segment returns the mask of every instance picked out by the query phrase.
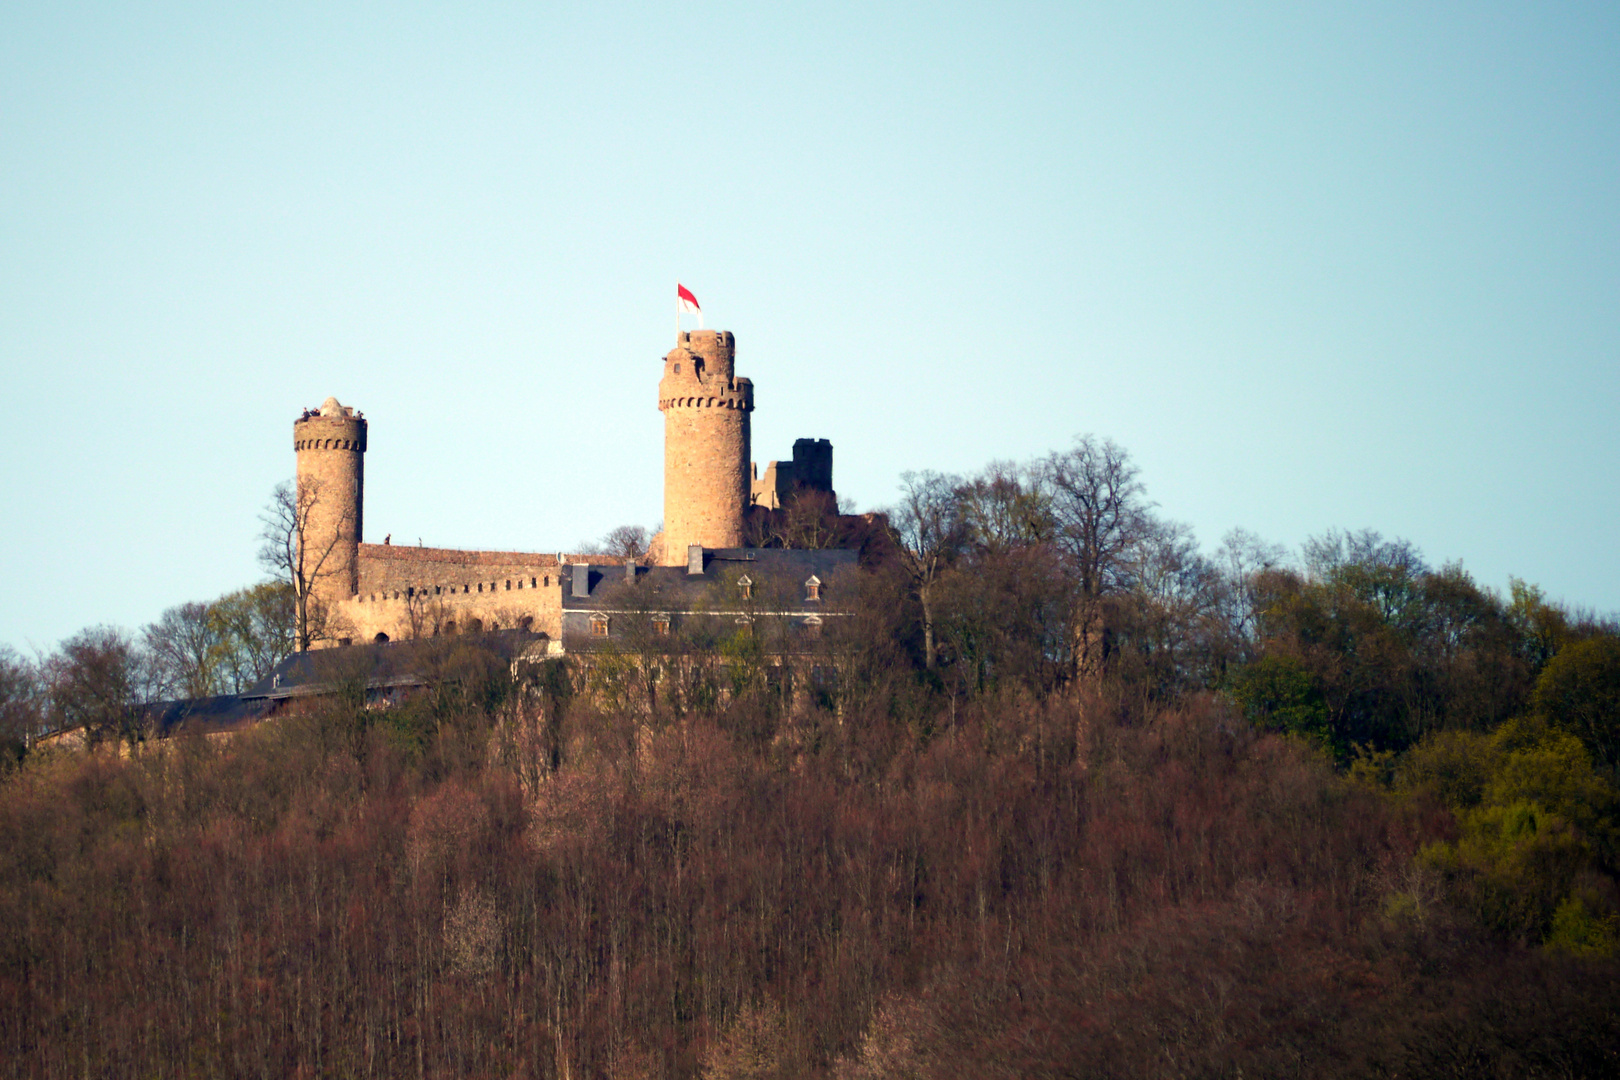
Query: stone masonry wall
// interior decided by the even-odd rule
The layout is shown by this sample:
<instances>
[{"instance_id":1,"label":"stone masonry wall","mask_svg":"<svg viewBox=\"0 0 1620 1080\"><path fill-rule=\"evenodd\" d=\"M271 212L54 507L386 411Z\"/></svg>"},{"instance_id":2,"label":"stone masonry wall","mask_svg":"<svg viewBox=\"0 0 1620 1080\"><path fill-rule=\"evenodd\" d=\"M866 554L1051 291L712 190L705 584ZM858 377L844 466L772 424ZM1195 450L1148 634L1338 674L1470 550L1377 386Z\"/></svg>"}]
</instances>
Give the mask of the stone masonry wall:
<instances>
[{"instance_id":1,"label":"stone masonry wall","mask_svg":"<svg viewBox=\"0 0 1620 1080\"><path fill-rule=\"evenodd\" d=\"M743 513L749 503L752 383L734 374L735 342L730 332L696 331L682 334L678 346L665 357L664 375L659 386L659 408L665 415L664 531L662 535L662 561L667 565L684 564L688 545L697 544L712 548L740 546L743 541Z\"/></svg>"},{"instance_id":2,"label":"stone masonry wall","mask_svg":"<svg viewBox=\"0 0 1620 1080\"><path fill-rule=\"evenodd\" d=\"M343 602L355 593L357 585L357 548L363 533L363 466L368 424L355 410L341 405L330 397L317 412L308 412L294 424L297 487L301 506L309 506L303 534L306 549L321 566L312 583L312 592L330 604Z\"/></svg>"},{"instance_id":3,"label":"stone masonry wall","mask_svg":"<svg viewBox=\"0 0 1620 1080\"><path fill-rule=\"evenodd\" d=\"M392 640L477 629L508 629L520 626L558 638L561 630L562 589L557 554L469 551L369 544L359 546L359 595L339 606L338 613L346 624L344 635L357 642L374 640L380 632ZM563 562L590 557L562 555Z\"/></svg>"}]
</instances>

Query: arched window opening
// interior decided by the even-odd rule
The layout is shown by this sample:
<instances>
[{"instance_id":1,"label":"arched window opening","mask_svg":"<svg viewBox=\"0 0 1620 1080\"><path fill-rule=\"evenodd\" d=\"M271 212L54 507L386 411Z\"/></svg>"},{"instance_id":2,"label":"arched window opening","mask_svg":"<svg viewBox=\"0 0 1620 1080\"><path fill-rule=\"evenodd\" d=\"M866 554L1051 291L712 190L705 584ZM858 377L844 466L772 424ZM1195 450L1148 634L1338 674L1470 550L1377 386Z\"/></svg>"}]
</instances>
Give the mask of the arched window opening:
<instances>
[{"instance_id":1,"label":"arched window opening","mask_svg":"<svg viewBox=\"0 0 1620 1080\"><path fill-rule=\"evenodd\" d=\"M519 628L525 631L529 631L534 621L533 616L525 615L519 621Z\"/></svg>"},{"instance_id":2,"label":"arched window opening","mask_svg":"<svg viewBox=\"0 0 1620 1080\"><path fill-rule=\"evenodd\" d=\"M378 632L374 637L374 642L380 644L389 642L389 636L383 632Z\"/></svg>"}]
</instances>

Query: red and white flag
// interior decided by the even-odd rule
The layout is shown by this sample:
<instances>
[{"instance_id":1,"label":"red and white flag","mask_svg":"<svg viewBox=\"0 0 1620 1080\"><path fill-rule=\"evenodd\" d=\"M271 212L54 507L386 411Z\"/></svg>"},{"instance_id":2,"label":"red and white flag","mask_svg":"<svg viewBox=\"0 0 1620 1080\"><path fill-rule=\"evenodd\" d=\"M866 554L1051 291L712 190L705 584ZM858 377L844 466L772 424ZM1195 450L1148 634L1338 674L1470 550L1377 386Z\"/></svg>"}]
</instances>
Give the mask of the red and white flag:
<instances>
[{"instance_id":1,"label":"red and white flag","mask_svg":"<svg viewBox=\"0 0 1620 1080\"><path fill-rule=\"evenodd\" d=\"M695 295L682 284L677 282L678 313L684 311L695 313L698 318L699 329L703 328L702 313Z\"/></svg>"}]
</instances>

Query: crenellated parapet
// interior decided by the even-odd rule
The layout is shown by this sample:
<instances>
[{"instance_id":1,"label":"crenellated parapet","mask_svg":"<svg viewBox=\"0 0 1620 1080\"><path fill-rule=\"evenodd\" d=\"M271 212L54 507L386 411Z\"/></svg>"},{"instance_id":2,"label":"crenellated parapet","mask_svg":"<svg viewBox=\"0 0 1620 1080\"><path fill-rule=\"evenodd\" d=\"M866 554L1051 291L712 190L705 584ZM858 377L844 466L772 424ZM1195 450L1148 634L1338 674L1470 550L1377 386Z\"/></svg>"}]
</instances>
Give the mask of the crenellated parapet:
<instances>
[{"instance_id":1,"label":"crenellated parapet","mask_svg":"<svg viewBox=\"0 0 1620 1080\"><path fill-rule=\"evenodd\" d=\"M672 408L696 408L731 409L748 411L753 409L752 390L751 382L746 379L738 379L731 390L716 394L703 394L691 396L678 396L660 399L658 404L661 411L666 411Z\"/></svg>"},{"instance_id":2,"label":"crenellated parapet","mask_svg":"<svg viewBox=\"0 0 1620 1080\"><path fill-rule=\"evenodd\" d=\"M735 376L735 339L729 331L693 331L681 333L676 348L665 357L664 373L659 385L659 408L717 408L750 411L754 408L752 380Z\"/></svg>"}]
</instances>

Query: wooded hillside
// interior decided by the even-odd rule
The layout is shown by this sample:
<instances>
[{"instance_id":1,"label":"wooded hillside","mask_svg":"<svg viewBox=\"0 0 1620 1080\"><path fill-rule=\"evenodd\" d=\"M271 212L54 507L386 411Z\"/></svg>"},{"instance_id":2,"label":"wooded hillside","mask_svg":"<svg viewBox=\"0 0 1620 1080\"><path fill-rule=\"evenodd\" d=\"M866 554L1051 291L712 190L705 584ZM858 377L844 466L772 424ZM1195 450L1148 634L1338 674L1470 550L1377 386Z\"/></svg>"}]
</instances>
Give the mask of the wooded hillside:
<instances>
[{"instance_id":1,"label":"wooded hillside","mask_svg":"<svg viewBox=\"0 0 1620 1080\"><path fill-rule=\"evenodd\" d=\"M1376 533L1328 533L1296 555L1236 533L1212 556L1152 511L1122 450L1085 439L1068 452L970 477L910 476L887 539L869 544L852 617L831 621L813 650L777 662L754 636L514 668L493 662L474 636L440 640L430 687L398 707L368 709L359 683L232 739L151 741L109 726L100 751L17 751L0 786L0 1076L716 1077L1607 1076L1620 1072L1620 793L1620 636L1611 622L1554 604L1522 582L1502 597ZM4 684L11 715L74 704L74 654L68 648L39 670L10 659Z\"/></svg>"}]
</instances>

